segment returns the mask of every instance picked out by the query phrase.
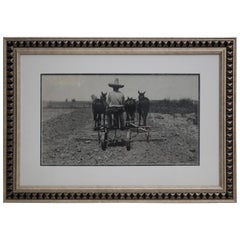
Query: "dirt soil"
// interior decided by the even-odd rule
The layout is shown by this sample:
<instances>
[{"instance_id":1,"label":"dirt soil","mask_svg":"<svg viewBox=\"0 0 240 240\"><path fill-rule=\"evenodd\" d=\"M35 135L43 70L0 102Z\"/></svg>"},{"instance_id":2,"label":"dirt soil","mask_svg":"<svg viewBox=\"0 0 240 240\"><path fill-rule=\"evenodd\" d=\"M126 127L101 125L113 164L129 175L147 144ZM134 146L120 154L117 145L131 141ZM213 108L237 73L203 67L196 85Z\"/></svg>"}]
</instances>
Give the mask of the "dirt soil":
<instances>
[{"instance_id":1,"label":"dirt soil","mask_svg":"<svg viewBox=\"0 0 240 240\"><path fill-rule=\"evenodd\" d=\"M151 127L150 132L150 139L148 143L146 137L144 133L133 136L133 140L131 144L131 150L128 152L125 146L109 146L104 152L98 142L98 132L93 130L94 123L92 117L92 113L90 108L83 108L75 110L64 109L56 110L45 108L43 111L41 148L42 154L41 165L88 165L92 166L99 165L199 165L199 147L198 142L199 135L198 128L194 114L187 114L183 115L177 114L171 114L149 113L148 120L148 125ZM117 133L119 139L126 139L127 131L119 131ZM113 131L108 137L112 137Z\"/></svg>"}]
</instances>

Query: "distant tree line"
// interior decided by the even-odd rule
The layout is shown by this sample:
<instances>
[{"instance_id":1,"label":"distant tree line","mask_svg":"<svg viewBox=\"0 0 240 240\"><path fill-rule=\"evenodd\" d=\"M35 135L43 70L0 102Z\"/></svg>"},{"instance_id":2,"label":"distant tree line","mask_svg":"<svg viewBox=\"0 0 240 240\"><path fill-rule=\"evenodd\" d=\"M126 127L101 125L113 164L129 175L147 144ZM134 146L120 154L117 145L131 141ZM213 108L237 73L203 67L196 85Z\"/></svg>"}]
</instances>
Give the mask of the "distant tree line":
<instances>
[{"instance_id":1,"label":"distant tree line","mask_svg":"<svg viewBox=\"0 0 240 240\"><path fill-rule=\"evenodd\" d=\"M150 112L154 112L161 113L166 114L164 113L170 114L177 113L184 114L191 113L195 113L197 114L199 106L199 101L188 99L172 100L168 99L164 99L162 100L152 100L150 106Z\"/></svg>"},{"instance_id":2,"label":"distant tree line","mask_svg":"<svg viewBox=\"0 0 240 240\"><path fill-rule=\"evenodd\" d=\"M90 108L91 106L91 101L77 101L74 99L70 99L72 100L65 99L65 101L49 101L43 102L43 107L46 108L77 108Z\"/></svg>"},{"instance_id":3,"label":"distant tree line","mask_svg":"<svg viewBox=\"0 0 240 240\"><path fill-rule=\"evenodd\" d=\"M177 113L181 114L194 113L198 114L199 102L199 101L188 99L172 100L168 99L165 99L161 100L151 100L150 103L150 112L153 112L167 114L173 114ZM65 99L65 101L60 102L54 101L44 102L43 107L52 108L79 108L83 107L87 108L91 108L92 102L90 101L77 101L74 99Z\"/></svg>"}]
</instances>

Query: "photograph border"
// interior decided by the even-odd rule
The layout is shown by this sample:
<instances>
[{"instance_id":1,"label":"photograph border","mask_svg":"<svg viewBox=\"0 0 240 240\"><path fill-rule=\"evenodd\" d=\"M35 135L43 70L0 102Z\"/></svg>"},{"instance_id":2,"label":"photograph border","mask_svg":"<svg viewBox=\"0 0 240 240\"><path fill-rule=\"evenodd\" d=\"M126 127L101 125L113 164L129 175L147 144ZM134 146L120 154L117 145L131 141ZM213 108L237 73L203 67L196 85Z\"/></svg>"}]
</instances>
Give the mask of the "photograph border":
<instances>
[{"instance_id":1,"label":"photograph border","mask_svg":"<svg viewBox=\"0 0 240 240\"><path fill-rule=\"evenodd\" d=\"M134 39L124 38L83 38L4 38L4 151L4 202L86 202L107 201L116 202L123 201L134 202L138 201L149 202L236 202L236 90L236 38L169 38L165 39L159 38ZM192 189L192 187L164 189L140 188L131 189L121 188L114 189L98 188L87 188L69 189L57 188L45 190L31 188L25 191L18 188L18 182L19 168L17 160L17 156L19 156L19 140L18 131L20 131L19 118L19 100L18 102L20 88L19 75L20 53L28 54L32 51L39 55L43 50L49 54L53 51L58 50L59 54L63 53L79 54L79 50L86 54L93 54L98 50L106 54L116 51L120 54L127 54L125 50L133 50L141 55L145 51L152 51L152 54L159 54L159 50L163 54L171 50L173 55L175 49L179 55L179 51L185 54L191 54L196 49L203 52L203 54L211 54L215 53L220 54L220 78L221 82L220 87L220 107L219 111L220 117L220 135L222 134L220 145L220 176L221 188L217 189L210 186L208 189Z\"/></svg>"},{"instance_id":2,"label":"photograph border","mask_svg":"<svg viewBox=\"0 0 240 240\"><path fill-rule=\"evenodd\" d=\"M200 74L198 73L128 73L96 73L92 74L88 73L72 73L68 74L56 73L42 73L40 77L41 86L41 90L40 97L41 95L40 106L40 121L42 121L43 110L42 103L43 99L42 98L42 76L57 76L55 75L64 76L74 75L81 76L94 76L105 75L112 76L110 75L117 76L126 76L130 75L137 76L152 76L150 75L159 76L197 76L198 78L198 108L197 112L198 130L198 141L197 145L198 153L196 164L148 164L150 165L144 164L111 164L113 165L109 164L95 165L100 167L103 166L108 166L112 167L117 166L199 166L200 164L200 84ZM65 165L55 164L42 164L43 159L42 158L42 153L43 153L42 149L43 143L42 134L40 134L40 166L60 166L64 167L65 166L95 166L88 164L80 165L69 164ZM41 133L43 126L43 122L41 122L40 131Z\"/></svg>"}]
</instances>

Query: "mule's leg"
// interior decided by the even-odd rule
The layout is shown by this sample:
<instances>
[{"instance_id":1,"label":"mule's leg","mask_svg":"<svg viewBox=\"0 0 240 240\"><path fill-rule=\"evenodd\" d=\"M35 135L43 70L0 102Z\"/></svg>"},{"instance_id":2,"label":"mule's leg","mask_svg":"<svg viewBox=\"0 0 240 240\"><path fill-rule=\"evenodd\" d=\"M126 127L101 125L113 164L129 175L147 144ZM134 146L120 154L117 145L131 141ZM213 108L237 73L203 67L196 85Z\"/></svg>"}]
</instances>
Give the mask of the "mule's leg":
<instances>
[{"instance_id":1,"label":"mule's leg","mask_svg":"<svg viewBox=\"0 0 240 240\"><path fill-rule=\"evenodd\" d=\"M146 122L148 113L145 113L144 116L144 126L148 125L147 124Z\"/></svg>"},{"instance_id":2,"label":"mule's leg","mask_svg":"<svg viewBox=\"0 0 240 240\"><path fill-rule=\"evenodd\" d=\"M146 113L144 111L143 116L143 125L146 126Z\"/></svg>"},{"instance_id":3,"label":"mule's leg","mask_svg":"<svg viewBox=\"0 0 240 240\"><path fill-rule=\"evenodd\" d=\"M135 121L135 112L133 112L133 121L132 119L134 125Z\"/></svg>"},{"instance_id":4,"label":"mule's leg","mask_svg":"<svg viewBox=\"0 0 240 240\"><path fill-rule=\"evenodd\" d=\"M97 129L98 125L98 114L96 114L95 126Z\"/></svg>"},{"instance_id":5,"label":"mule's leg","mask_svg":"<svg viewBox=\"0 0 240 240\"><path fill-rule=\"evenodd\" d=\"M101 114L99 114L99 118L98 127L102 126L101 125L101 121L102 119Z\"/></svg>"},{"instance_id":6,"label":"mule's leg","mask_svg":"<svg viewBox=\"0 0 240 240\"><path fill-rule=\"evenodd\" d=\"M97 126L96 126L98 129L99 125L99 115L98 113L96 118Z\"/></svg>"},{"instance_id":7,"label":"mule's leg","mask_svg":"<svg viewBox=\"0 0 240 240\"><path fill-rule=\"evenodd\" d=\"M126 112L126 127L128 127L129 123L129 114L130 113Z\"/></svg>"},{"instance_id":8,"label":"mule's leg","mask_svg":"<svg viewBox=\"0 0 240 240\"><path fill-rule=\"evenodd\" d=\"M131 112L130 115L130 122L133 123L134 123L134 113Z\"/></svg>"},{"instance_id":9,"label":"mule's leg","mask_svg":"<svg viewBox=\"0 0 240 240\"><path fill-rule=\"evenodd\" d=\"M139 127L141 123L141 112L139 112Z\"/></svg>"},{"instance_id":10,"label":"mule's leg","mask_svg":"<svg viewBox=\"0 0 240 240\"><path fill-rule=\"evenodd\" d=\"M129 113L127 111L126 116L126 120L128 123L129 119Z\"/></svg>"},{"instance_id":11,"label":"mule's leg","mask_svg":"<svg viewBox=\"0 0 240 240\"><path fill-rule=\"evenodd\" d=\"M103 114L103 125L105 129L105 111Z\"/></svg>"},{"instance_id":12,"label":"mule's leg","mask_svg":"<svg viewBox=\"0 0 240 240\"><path fill-rule=\"evenodd\" d=\"M97 115L98 114L94 113L94 129L96 129L97 125Z\"/></svg>"}]
</instances>

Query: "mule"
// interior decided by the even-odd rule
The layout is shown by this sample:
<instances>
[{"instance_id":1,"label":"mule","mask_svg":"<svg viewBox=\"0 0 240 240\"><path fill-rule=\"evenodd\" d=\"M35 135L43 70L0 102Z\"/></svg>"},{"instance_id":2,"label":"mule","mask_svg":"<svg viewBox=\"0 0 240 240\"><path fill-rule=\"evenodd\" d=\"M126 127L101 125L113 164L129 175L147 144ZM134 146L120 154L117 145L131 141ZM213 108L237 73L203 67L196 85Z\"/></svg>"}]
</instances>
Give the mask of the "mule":
<instances>
[{"instance_id":1,"label":"mule","mask_svg":"<svg viewBox=\"0 0 240 240\"><path fill-rule=\"evenodd\" d=\"M145 96L145 92L142 92L138 91L139 96L138 97L137 109L139 116L139 127L141 124L141 120L143 120L143 125L146 126L146 122L148 114L150 107L150 100L146 97Z\"/></svg>"},{"instance_id":2,"label":"mule","mask_svg":"<svg viewBox=\"0 0 240 240\"><path fill-rule=\"evenodd\" d=\"M96 96L92 95L92 101L93 99L92 105L92 109L94 121L94 129L97 130L101 125L103 119L103 124L105 127L105 122L106 108L107 104L106 101L107 97L107 93L105 93L101 92L101 94L100 99L95 97Z\"/></svg>"},{"instance_id":3,"label":"mule","mask_svg":"<svg viewBox=\"0 0 240 240\"><path fill-rule=\"evenodd\" d=\"M125 102L124 105L124 106L126 113L126 126L128 126L130 122L134 123L135 119L135 115L137 106L136 106L137 104L135 99L131 98L128 97Z\"/></svg>"}]
</instances>

